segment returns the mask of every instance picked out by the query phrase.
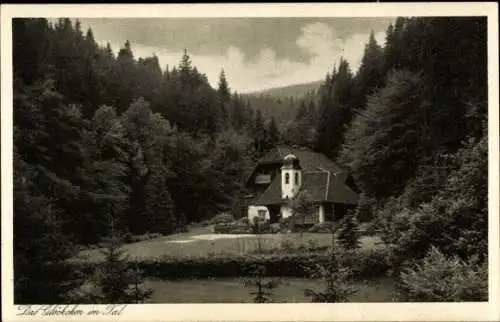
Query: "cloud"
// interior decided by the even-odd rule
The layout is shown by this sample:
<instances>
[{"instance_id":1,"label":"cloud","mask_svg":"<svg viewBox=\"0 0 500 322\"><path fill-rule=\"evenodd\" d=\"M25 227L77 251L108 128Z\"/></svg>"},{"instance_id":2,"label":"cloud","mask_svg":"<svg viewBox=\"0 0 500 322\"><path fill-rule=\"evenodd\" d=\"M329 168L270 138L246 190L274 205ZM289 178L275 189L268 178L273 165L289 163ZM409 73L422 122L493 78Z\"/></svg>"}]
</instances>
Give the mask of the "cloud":
<instances>
[{"instance_id":1,"label":"cloud","mask_svg":"<svg viewBox=\"0 0 500 322\"><path fill-rule=\"evenodd\" d=\"M293 61L301 61L311 59L310 51L296 44L296 39L303 34L305 25L314 28L329 28L334 31L335 37L345 40L357 33L369 33L371 29L376 32L387 29L388 24L395 18L371 17L268 17L251 17L243 18L226 17L222 18L84 18L80 19L83 29L92 28L96 39L124 44L127 39L135 46L156 47L180 53L185 47L194 55L224 55L230 46L238 47L245 55L245 60L252 61L257 60L262 49L267 48L274 50L277 59L289 59Z\"/></svg>"},{"instance_id":2,"label":"cloud","mask_svg":"<svg viewBox=\"0 0 500 322\"><path fill-rule=\"evenodd\" d=\"M319 22L314 22L303 25L299 36L295 38L294 46L307 53L310 59L295 60L277 55L275 50L269 47L261 48L255 58L249 60L242 49L236 46L228 46L223 54L202 54L188 51L191 57L193 64L198 70L206 75L213 87L217 86L219 73L223 68L232 89L241 93L294 84L316 81L324 78L327 72L332 70L342 56L348 61L353 72L357 71L360 65L365 45L369 37L369 32L356 33L344 38L340 38L333 27L325 23ZM135 57L146 57L156 53L162 66L177 66L183 52L156 46L132 45ZM382 44L386 34L382 31L375 34L377 41ZM111 44L116 51L121 45L118 44Z\"/></svg>"}]
</instances>

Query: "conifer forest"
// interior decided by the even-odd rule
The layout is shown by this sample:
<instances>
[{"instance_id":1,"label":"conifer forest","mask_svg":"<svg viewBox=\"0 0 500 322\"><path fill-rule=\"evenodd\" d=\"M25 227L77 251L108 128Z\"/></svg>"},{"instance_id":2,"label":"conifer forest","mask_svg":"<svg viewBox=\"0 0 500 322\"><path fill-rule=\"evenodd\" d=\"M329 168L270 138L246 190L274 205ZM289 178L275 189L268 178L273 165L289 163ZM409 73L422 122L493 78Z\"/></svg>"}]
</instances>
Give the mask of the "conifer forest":
<instances>
[{"instance_id":1,"label":"conifer forest","mask_svg":"<svg viewBox=\"0 0 500 322\"><path fill-rule=\"evenodd\" d=\"M13 18L13 147L14 303L21 304L86 303L134 303L169 302L160 298L160 287L186 281L179 292L185 292L199 280L240 279L231 290L235 302L282 302L298 296L308 302L385 301L488 301L488 123L487 26L485 17L398 17L385 29L385 44L376 40L373 31L367 39L359 68L354 69L344 57L331 57L331 70L324 70L323 79L299 93L280 98L268 93L238 93L221 66L217 86L211 85L206 74L194 64L188 49L179 52L179 64L162 66L157 56L141 57L135 53L133 41L125 41L119 49L95 40L93 29L84 29L78 19ZM344 219L331 225L319 224L300 232L282 223L261 224L249 222L242 201L249 193L245 184L258 161L278 146L300 147L319 153L348 169L359 194L359 203ZM230 234L239 229L258 236L251 243L227 239L181 244L167 241L193 236L197 230L210 234ZM372 280L390 280L390 296L384 298L370 297L363 291ZM294 206L300 212L308 212L307 199ZM172 293L173 301L197 302L187 295L184 300Z\"/></svg>"}]
</instances>

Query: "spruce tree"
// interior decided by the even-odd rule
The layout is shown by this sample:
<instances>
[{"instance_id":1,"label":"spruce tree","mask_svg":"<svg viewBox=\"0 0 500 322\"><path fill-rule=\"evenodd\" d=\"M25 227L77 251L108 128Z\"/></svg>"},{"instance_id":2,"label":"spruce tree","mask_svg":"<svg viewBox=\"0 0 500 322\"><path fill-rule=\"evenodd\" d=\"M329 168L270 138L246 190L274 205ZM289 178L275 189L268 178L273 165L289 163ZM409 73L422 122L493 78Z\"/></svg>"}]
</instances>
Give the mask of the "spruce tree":
<instances>
[{"instance_id":1,"label":"spruce tree","mask_svg":"<svg viewBox=\"0 0 500 322\"><path fill-rule=\"evenodd\" d=\"M111 304L142 303L146 300L151 297L152 293L151 289L144 290L141 286L143 280L141 272L136 265L131 267L129 255L125 251L121 249L123 238L119 232L114 227L114 220L110 218L110 236L104 239L104 246L101 251L105 258L103 263L99 267L97 279L97 284L101 291L100 297L98 300L102 303Z\"/></svg>"},{"instance_id":2,"label":"spruce tree","mask_svg":"<svg viewBox=\"0 0 500 322\"><path fill-rule=\"evenodd\" d=\"M76 254L76 248L71 239L67 236L62 228L61 211L51 198L36 193L37 188L35 179L38 175L36 167L26 164L15 155L14 184L14 212L13 216L14 230L14 304L45 304L70 303L74 300L79 300L71 297L71 293L77 289L80 283L78 273L67 261Z\"/></svg>"},{"instance_id":3,"label":"spruce tree","mask_svg":"<svg viewBox=\"0 0 500 322\"><path fill-rule=\"evenodd\" d=\"M304 100L301 100L299 104L299 105L298 109L296 113L295 120L296 121L302 120L307 114L308 113L306 104L305 104Z\"/></svg>"},{"instance_id":4,"label":"spruce tree","mask_svg":"<svg viewBox=\"0 0 500 322\"><path fill-rule=\"evenodd\" d=\"M274 117L271 117L271 119L269 122L268 129L266 132L267 136L266 141L266 149L269 149L275 146L280 143L280 133Z\"/></svg>"},{"instance_id":5,"label":"spruce tree","mask_svg":"<svg viewBox=\"0 0 500 322\"><path fill-rule=\"evenodd\" d=\"M333 225L330 232L331 234L331 244L328 263L319 263L313 259L304 268L309 272L311 277L322 279L325 283L324 289L320 291L308 288L304 291L304 295L311 298L312 302L326 303L347 302L350 296L354 294L358 291L351 281L352 273L349 267L342 264L342 258L340 253L336 246L336 237L337 227Z\"/></svg>"},{"instance_id":6,"label":"spruce tree","mask_svg":"<svg viewBox=\"0 0 500 322\"><path fill-rule=\"evenodd\" d=\"M354 110L352 107L352 99L353 77L349 64L345 59L341 58L338 68L334 69L331 75L327 75L325 82L321 87L320 90L318 123L316 129L318 137L317 138L316 149L334 160L337 156L341 145L344 140L344 135L354 114Z\"/></svg>"},{"instance_id":7,"label":"spruce tree","mask_svg":"<svg viewBox=\"0 0 500 322\"><path fill-rule=\"evenodd\" d=\"M349 250L356 249L360 247L359 237L359 229L358 224L353 214L347 214L343 222L338 235L338 239L339 243L344 249Z\"/></svg>"},{"instance_id":8,"label":"spruce tree","mask_svg":"<svg viewBox=\"0 0 500 322\"><path fill-rule=\"evenodd\" d=\"M262 154L264 152L265 148L265 142L266 130L264 126L264 122L263 118L262 113L259 109L258 111L257 109L254 122L253 130L255 149L256 150L258 154Z\"/></svg>"},{"instance_id":9,"label":"spruce tree","mask_svg":"<svg viewBox=\"0 0 500 322\"><path fill-rule=\"evenodd\" d=\"M249 289L255 303L267 303L272 302L273 291L277 288L280 283L280 281L276 279L271 279L266 277L266 265L252 263L245 268L246 272L251 277L244 279L244 286ZM257 236L257 255L262 255L262 239L260 235L262 234L262 228L260 220L256 220L251 224L253 225L252 229Z\"/></svg>"},{"instance_id":10,"label":"spruce tree","mask_svg":"<svg viewBox=\"0 0 500 322\"><path fill-rule=\"evenodd\" d=\"M314 263L309 266L313 278L322 278L326 283L324 290L319 291L312 289L307 289L304 291L304 295L311 298L311 302L320 303L329 303L348 302L350 296L358 291L351 280L351 271L346 267L340 267L335 264L322 265L320 264Z\"/></svg>"},{"instance_id":11,"label":"spruce tree","mask_svg":"<svg viewBox=\"0 0 500 322\"><path fill-rule=\"evenodd\" d=\"M222 121L226 121L229 117L228 112L228 105L230 101L231 97L231 95L228 83L226 79L225 73L223 69L222 68L220 75L219 74L218 91L217 89L219 104L219 111L220 117Z\"/></svg>"}]
</instances>

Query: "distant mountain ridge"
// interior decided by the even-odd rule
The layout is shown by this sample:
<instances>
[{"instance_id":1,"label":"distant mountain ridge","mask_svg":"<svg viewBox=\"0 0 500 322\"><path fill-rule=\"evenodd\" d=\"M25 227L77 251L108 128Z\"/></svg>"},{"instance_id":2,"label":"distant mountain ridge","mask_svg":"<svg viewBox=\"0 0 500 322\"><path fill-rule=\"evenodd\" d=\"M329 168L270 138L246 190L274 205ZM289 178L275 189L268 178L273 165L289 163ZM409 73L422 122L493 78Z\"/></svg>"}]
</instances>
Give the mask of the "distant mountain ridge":
<instances>
[{"instance_id":1,"label":"distant mountain ridge","mask_svg":"<svg viewBox=\"0 0 500 322\"><path fill-rule=\"evenodd\" d=\"M281 87L272 88L259 91L251 92L243 94L245 96L258 96L262 95L280 99L292 97L299 97L304 96L307 92L316 91L320 87L323 82L322 80L312 82L304 83L289 85Z\"/></svg>"},{"instance_id":2,"label":"distant mountain ridge","mask_svg":"<svg viewBox=\"0 0 500 322\"><path fill-rule=\"evenodd\" d=\"M280 125L294 119L300 100L306 97L307 93L316 92L323 83L321 80L313 82L289 85L281 87L271 88L259 91L241 94L244 99L248 101L254 110L259 110L265 118L270 119L272 116Z\"/></svg>"}]
</instances>

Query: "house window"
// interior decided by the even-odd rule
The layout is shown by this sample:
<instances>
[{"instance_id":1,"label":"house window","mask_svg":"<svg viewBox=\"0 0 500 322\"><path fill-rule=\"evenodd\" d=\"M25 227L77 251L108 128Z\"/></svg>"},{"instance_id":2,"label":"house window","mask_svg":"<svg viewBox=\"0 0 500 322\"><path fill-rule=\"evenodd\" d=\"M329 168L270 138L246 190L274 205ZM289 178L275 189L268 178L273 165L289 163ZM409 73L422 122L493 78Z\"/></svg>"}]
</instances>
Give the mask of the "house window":
<instances>
[{"instance_id":1,"label":"house window","mask_svg":"<svg viewBox=\"0 0 500 322\"><path fill-rule=\"evenodd\" d=\"M295 173L295 184L298 185L299 183L299 174L297 173Z\"/></svg>"},{"instance_id":2,"label":"house window","mask_svg":"<svg viewBox=\"0 0 500 322\"><path fill-rule=\"evenodd\" d=\"M260 174L256 176L255 183L258 184L267 184L271 182L271 175L267 174Z\"/></svg>"},{"instance_id":3,"label":"house window","mask_svg":"<svg viewBox=\"0 0 500 322\"><path fill-rule=\"evenodd\" d=\"M290 176L287 172L285 175L285 184L289 184L290 178Z\"/></svg>"},{"instance_id":4,"label":"house window","mask_svg":"<svg viewBox=\"0 0 500 322\"><path fill-rule=\"evenodd\" d=\"M259 219L264 220L266 217L266 211L264 210L258 210L258 213Z\"/></svg>"}]
</instances>

